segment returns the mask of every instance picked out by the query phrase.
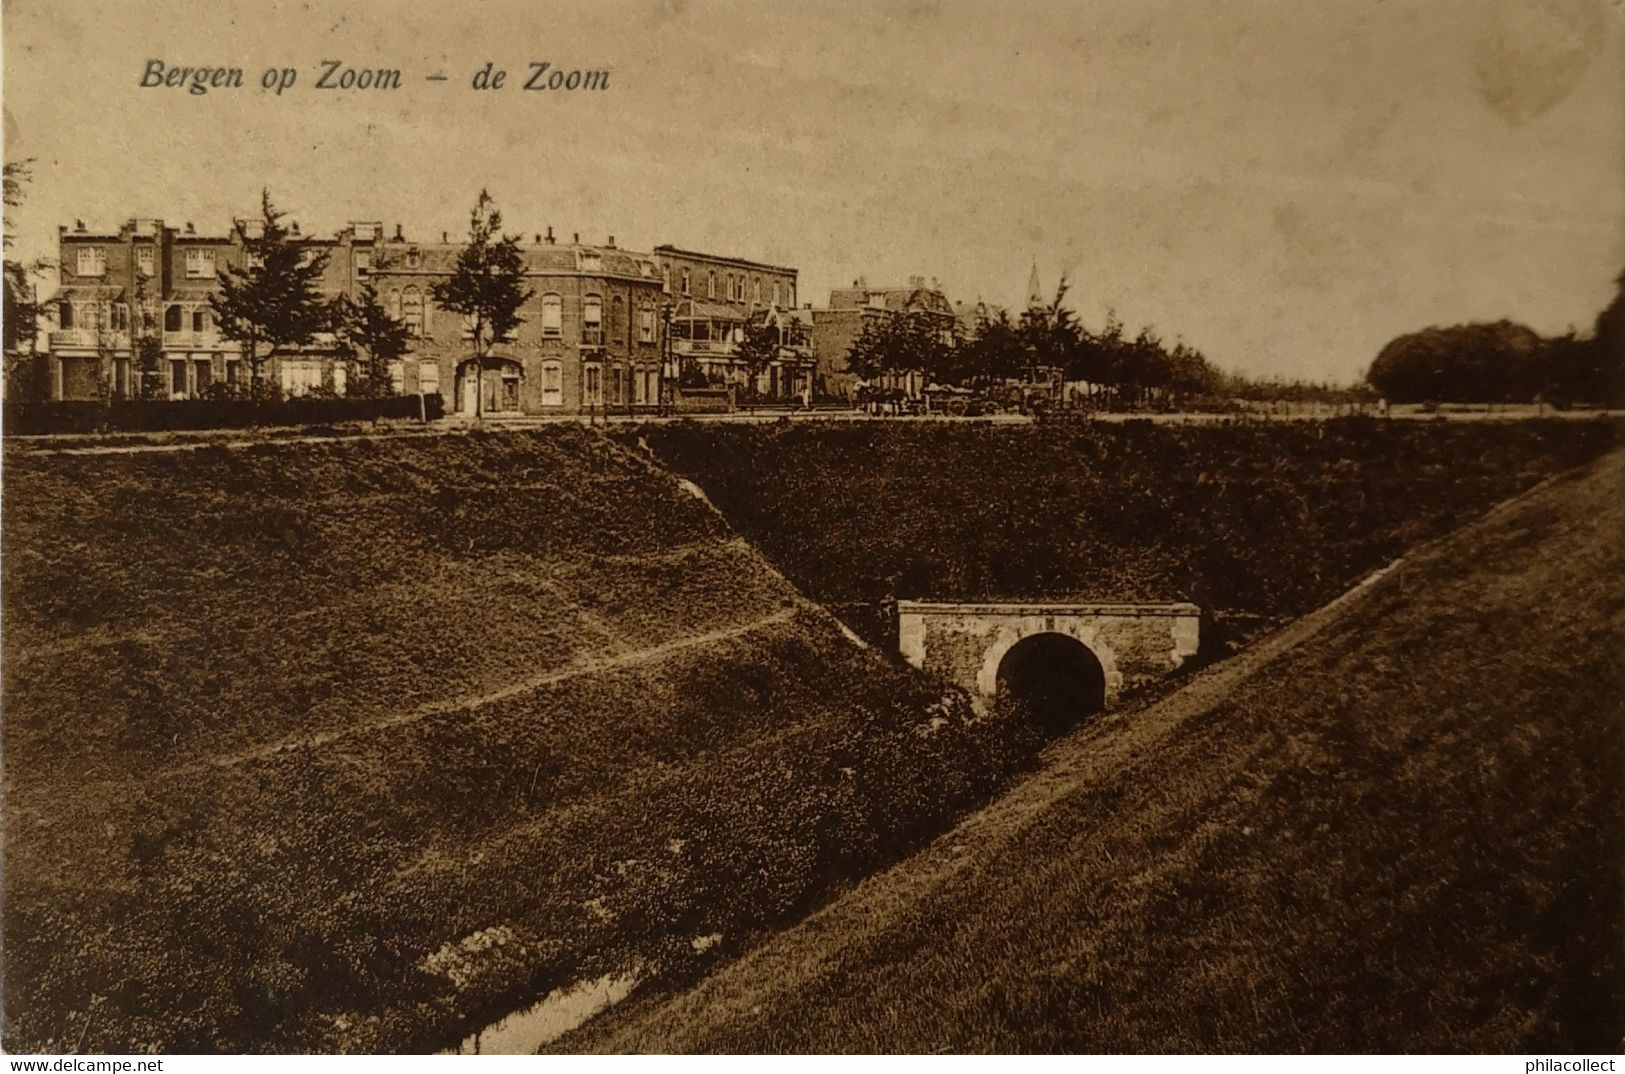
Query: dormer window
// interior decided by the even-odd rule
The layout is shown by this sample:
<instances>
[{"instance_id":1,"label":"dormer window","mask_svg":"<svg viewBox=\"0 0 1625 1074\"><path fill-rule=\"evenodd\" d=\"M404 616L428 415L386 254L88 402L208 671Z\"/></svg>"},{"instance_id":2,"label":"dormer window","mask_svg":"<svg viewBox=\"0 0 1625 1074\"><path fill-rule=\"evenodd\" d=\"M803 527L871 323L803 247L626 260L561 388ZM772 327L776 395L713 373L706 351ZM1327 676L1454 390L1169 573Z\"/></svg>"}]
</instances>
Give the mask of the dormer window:
<instances>
[{"instance_id":1,"label":"dormer window","mask_svg":"<svg viewBox=\"0 0 1625 1074\"><path fill-rule=\"evenodd\" d=\"M106 250L99 247L84 247L77 250L76 274L80 276L98 277L106 274Z\"/></svg>"},{"instance_id":2,"label":"dormer window","mask_svg":"<svg viewBox=\"0 0 1625 1074\"><path fill-rule=\"evenodd\" d=\"M416 269L421 265L421 252L417 247L408 248L406 255L406 264L408 268Z\"/></svg>"},{"instance_id":3,"label":"dormer window","mask_svg":"<svg viewBox=\"0 0 1625 1074\"><path fill-rule=\"evenodd\" d=\"M580 255L580 263L582 271L593 272L602 271L602 257L597 251L582 251Z\"/></svg>"}]
</instances>

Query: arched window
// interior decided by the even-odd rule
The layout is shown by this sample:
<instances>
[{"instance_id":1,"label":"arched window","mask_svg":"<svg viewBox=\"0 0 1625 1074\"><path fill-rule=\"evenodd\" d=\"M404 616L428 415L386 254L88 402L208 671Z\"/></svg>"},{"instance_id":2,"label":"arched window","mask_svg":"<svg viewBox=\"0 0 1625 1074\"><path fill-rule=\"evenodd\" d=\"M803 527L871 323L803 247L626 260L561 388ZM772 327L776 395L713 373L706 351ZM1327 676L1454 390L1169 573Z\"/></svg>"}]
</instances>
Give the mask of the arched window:
<instances>
[{"instance_id":1,"label":"arched window","mask_svg":"<svg viewBox=\"0 0 1625 1074\"><path fill-rule=\"evenodd\" d=\"M165 309L164 330L168 332L178 332L182 330L182 311L180 305L172 304Z\"/></svg>"},{"instance_id":2,"label":"arched window","mask_svg":"<svg viewBox=\"0 0 1625 1074\"><path fill-rule=\"evenodd\" d=\"M587 294L583 300L582 343L597 345L603 343L602 304L602 296L595 294Z\"/></svg>"},{"instance_id":3,"label":"arched window","mask_svg":"<svg viewBox=\"0 0 1625 1074\"><path fill-rule=\"evenodd\" d=\"M690 293L690 270L684 267L681 271L681 292L686 295Z\"/></svg>"},{"instance_id":4,"label":"arched window","mask_svg":"<svg viewBox=\"0 0 1625 1074\"><path fill-rule=\"evenodd\" d=\"M424 336L424 304L422 292L416 285L409 285L401 292L401 318L410 337L416 338Z\"/></svg>"},{"instance_id":5,"label":"arched window","mask_svg":"<svg viewBox=\"0 0 1625 1074\"><path fill-rule=\"evenodd\" d=\"M707 295L708 299L715 299L717 291L717 274L713 271L708 272Z\"/></svg>"},{"instance_id":6,"label":"arched window","mask_svg":"<svg viewBox=\"0 0 1625 1074\"><path fill-rule=\"evenodd\" d=\"M550 292L541 295L541 335L545 338L559 338L562 334L562 303L561 296L557 293Z\"/></svg>"}]
</instances>

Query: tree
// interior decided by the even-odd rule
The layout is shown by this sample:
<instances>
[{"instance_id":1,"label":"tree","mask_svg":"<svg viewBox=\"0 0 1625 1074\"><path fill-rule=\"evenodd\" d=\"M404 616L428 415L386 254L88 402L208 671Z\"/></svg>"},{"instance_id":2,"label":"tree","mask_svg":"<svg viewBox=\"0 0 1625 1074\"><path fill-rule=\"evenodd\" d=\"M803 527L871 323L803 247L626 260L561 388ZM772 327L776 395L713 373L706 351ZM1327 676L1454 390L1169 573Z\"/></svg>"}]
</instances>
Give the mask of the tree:
<instances>
[{"instance_id":1,"label":"tree","mask_svg":"<svg viewBox=\"0 0 1625 1074\"><path fill-rule=\"evenodd\" d=\"M345 394L367 398L381 398L394 394L391 366L408 350L408 330L404 323L392 316L381 303L374 285L369 282L360 292L356 301L341 296L335 321L341 348L351 366Z\"/></svg>"},{"instance_id":2,"label":"tree","mask_svg":"<svg viewBox=\"0 0 1625 1074\"><path fill-rule=\"evenodd\" d=\"M737 349L736 355L745 367L749 378L748 385L750 396L756 397L758 378L779 358L779 330L764 319L745 326L744 336Z\"/></svg>"},{"instance_id":3,"label":"tree","mask_svg":"<svg viewBox=\"0 0 1625 1074\"><path fill-rule=\"evenodd\" d=\"M942 338L942 330L931 316L921 311L908 311L866 320L862 331L848 351L848 370L867 381L889 371L918 370L929 376L938 375L949 363L954 347Z\"/></svg>"},{"instance_id":4,"label":"tree","mask_svg":"<svg viewBox=\"0 0 1625 1074\"><path fill-rule=\"evenodd\" d=\"M518 236L501 234L501 215L487 191L482 190L471 213L468 242L459 253L452 274L432 287L433 298L445 309L464 315L474 348L476 417L483 413L483 368L491 346L511 335L524 320L518 312L534 293L523 287L524 263Z\"/></svg>"},{"instance_id":5,"label":"tree","mask_svg":"<svg viewBox=\"0 0 1625 1074\"><path fill-rule=\"evenodd\" d=\"M4 245L7 255L3 263L3 310L5 370L5 392L9 399L43 400L49 393L45 367L33 352L45 306L36 299L37 291L30 277L50 269L52 263L47 259L38 259L28 265L8 257L15 243L11 228L15 209L21 204L25 185L31 180L30 159L6 162L3 167Z\"/></svg>"},{"instance_id":6,"label":"tree","mask_svg":"<svg viewBox=\"0 0 1625 1074\"><path fill-rule=\"evenodd\" d=\"M268 190L263 190L261 233L244 239L249 264L229 267L210 303L222 335L240 344L250 369L252 394L262 395L264 363L287 349L309 347L318 333L330 329L334 308L322 295L318 287L328 259L325 252L312 250L305 239L294 237L282 222L285 214L275 209ZM268 351L261 353L260 344L268 345Z\"/></svg>"},{"instance_id":7,"label":"tree","mask_svg":"<svg viewBox=\"0 0 1625 1074\"><path fill-rule=\"evenodd\" d=\"M1430 328L1400 336L1384 347L1367 371L1367 380L1383 397L1396 402L1440 401L1487 403L1531 399L1541 379L1539 368L1545 347L1542 338L1528 327L1504 320L1490 324L1480 323Z\"/></svg>"}]
</instances>

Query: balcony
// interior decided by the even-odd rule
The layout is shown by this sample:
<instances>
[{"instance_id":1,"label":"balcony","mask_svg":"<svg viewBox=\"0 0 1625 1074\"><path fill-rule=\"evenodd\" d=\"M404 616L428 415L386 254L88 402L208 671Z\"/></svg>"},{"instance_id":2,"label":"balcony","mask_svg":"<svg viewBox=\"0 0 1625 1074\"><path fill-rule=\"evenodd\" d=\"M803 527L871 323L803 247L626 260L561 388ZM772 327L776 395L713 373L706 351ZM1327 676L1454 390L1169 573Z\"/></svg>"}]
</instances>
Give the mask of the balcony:
<instances>
[{"instance_id":1,"label":"balcony","mask_svg":"<svg viewBox=\"0 0 1625 1074\"><path fill-rule=\"evenodd\" d=\"M51 350L66 349L96 349L100 348L121 349L128 349L131 343L128 331L103 330L88 328L55 329L48 333L48 345Z\"/></svg>"},{"instance_id":2,"label":"balcony","mask_svg":"<svg viewBox=\"0 0 1625 1074\"><path fill-rule=\"evenodd\" d=\"M737 353L738 344L730 341L712 341L673 339L672 344L674 353L681 355L718 357L731 357Z\"/></svg>"},{"instance_id":3,"label":"balcony","mask_svg":"<svg viewBox=\"0 0 1625 1074\"><path fill-rule=\"evenodd\" d=\"M238 344L226 340L216 331L167 331L163 332L163 345L165 349L180 350L203 349L238 349Z\"/></svg>"}]
</instances>

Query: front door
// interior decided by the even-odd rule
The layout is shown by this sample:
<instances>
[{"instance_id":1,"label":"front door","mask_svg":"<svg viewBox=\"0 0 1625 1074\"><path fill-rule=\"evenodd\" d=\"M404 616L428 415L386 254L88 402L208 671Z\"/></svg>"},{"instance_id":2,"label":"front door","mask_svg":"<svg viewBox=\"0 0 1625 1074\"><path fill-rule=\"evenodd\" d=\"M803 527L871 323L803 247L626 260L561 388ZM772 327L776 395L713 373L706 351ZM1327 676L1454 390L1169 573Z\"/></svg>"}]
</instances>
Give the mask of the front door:
<instances>
[{"instance_id":1,"label":"front door","mask_svg":"<svg viewBox=\"0 0 1625 1074\"><path fill-rule=\"evenodd\" d=\"M474 367L470 366L464 369L459 378L459 395L458 412L472 417L476 412L476 406L478 386Z\"/></svg>"}]
</instances>

